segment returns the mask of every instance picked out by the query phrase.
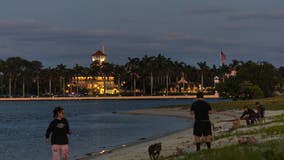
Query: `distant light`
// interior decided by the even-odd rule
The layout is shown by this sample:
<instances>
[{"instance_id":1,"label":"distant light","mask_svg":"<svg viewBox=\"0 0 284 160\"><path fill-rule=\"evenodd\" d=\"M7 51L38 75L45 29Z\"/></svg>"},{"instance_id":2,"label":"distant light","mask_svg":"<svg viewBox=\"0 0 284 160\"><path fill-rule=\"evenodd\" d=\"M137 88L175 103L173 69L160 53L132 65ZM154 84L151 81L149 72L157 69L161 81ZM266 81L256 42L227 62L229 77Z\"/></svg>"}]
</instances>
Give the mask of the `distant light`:
<instances>
[{"instance_id":1,"label":"distant light","mask_svg":"<svg viewBox=\"0 0 284 160\"><path fill-rule=\"evenodd\" d=\"M107 151L103 150L99 152L101 153L99 154L103 154Z\"/></svg>"}]
</instances>

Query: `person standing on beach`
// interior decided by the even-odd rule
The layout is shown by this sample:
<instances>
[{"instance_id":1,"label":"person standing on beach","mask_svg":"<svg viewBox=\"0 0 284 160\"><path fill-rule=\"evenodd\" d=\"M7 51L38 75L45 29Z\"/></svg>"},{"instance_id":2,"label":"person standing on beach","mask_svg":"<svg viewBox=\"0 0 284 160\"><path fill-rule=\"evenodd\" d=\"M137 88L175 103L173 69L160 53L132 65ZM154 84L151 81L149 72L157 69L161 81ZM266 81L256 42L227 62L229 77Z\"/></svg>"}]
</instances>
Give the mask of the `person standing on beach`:
<instances>
[{"instance_id":1,"label":"person standing on beach","mask_svg":"<svg viewBox=\"0 0 284 160\"><path fill-rule=\"evenodd\" d=\"M260 119L264 118L264 114L265 110L264 106L258 102L255 103L255 104L257 108L257 118Z\"/></svg>"},{"instance_id":2,"label":"person standing on beach","mask_svg":"<svg viewBox=\"0 0 284 160\"><path fill-rule=\"evenodd\" d=\"M209 119L209 114L213 113L212 112L212 109L209 103L205 102L203 98L203 94L202 92L198 92L196 96L197 100L194 102L193 103L191 107L191 112L194 116L195 121L194 124L193 133L195 137L196 149L198 152L200 149L200 145L201 143L200 139L203 135L205 137L205 141L207 145L207 148L210 149L211 147L211 140L212 136L211 123Z\"/></svg>"},{"instance_id":3,"label":"person standing on beach","mask_svg":"<svg viewBox=\"0 0 284 160\"><path fill-rule=\"evenodd\" d=\"M54 120L50 123L46 131L45 138L46 136L46 143L49 143L49 137L52 132L51 138L51 142L52 146L51 145L52 155L52 160L58 160L60 159L60 155L61 153L62 160L68 160L68 155L69 149L68 142L68 138L67 134L70 134L69 125L67 119L64 118L64 109L60 107L56 107L53 111L53 116Z\"/></svg>"}]
</instances>

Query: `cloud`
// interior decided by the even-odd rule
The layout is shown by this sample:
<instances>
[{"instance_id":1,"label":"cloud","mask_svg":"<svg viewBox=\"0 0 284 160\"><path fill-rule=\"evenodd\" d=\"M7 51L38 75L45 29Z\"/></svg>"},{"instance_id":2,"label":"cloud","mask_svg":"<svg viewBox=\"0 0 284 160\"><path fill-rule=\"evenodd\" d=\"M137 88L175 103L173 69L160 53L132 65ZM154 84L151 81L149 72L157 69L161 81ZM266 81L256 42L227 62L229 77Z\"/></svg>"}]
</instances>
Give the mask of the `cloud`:
<instances>
[{"instance_id":1,"label":"cloud","mask_svg":"<svg viewBox=\"0 0 284 160\"><path fill-rule=\"evenodd\" d=\"M39 23L35 21L25 21L21 20L19 21L0 21L0 35L3 36L12 36L10 37L16 36L20 38L24 38L22 39L28 41L30 40L34 42L35 40L40 41L47 41L65 39L63 40L74 39L88 39L92 38L105 39L114 39L112 38L121 39L119 38L135 39L136 35L134 34L130 34L127 32L118 31L112 30L92 29L86 30L74 29L70 29L62 27L58 27L45 24Z\"/></svg>"},{"instance_id":2,"label":"cloud","mask_svg":"<svg viewBox=\"0 0 284 160\"><path fill-rule=\"evenodd\" d=\"M222 6L218 6L217 5L213 6L209 6L202 8L194 9L187 11L186 12L186 13L200 15L205 15L210 14L208 15L217 14L224 14L235 13L237 10L236 9Z\"/></svg>"},{"instance_id":3,"label":"cloud","mask_svg":"<svg viewBox=\"0 0 284 160\"><path fill-rule=\"evenodd\" d=\"M275 10L268 10L266 9L254 11L246 11L242 9L238 9L225 6L215 5L213 5L202 8L193 9L185 12L194 15L206 15L223 14L229 18L231 20L245 20L254 19L273 20L277 20L284 19L284 11L282 10L277 9Z\"/></svg>"},{"instance_id":4,"label":"cloud","mask_svg":"<svg viewBox=\"0 0 284 160\"><path fill-rule=\"evenodd\" d=\"M181 33L175 33L157 36L116 31L112 30L89 30L69 29L51 26L30 21L20 21L16 22L0 22L1 33L0 34L1 38L6 39L10 42L5 44L7 49L11 48L16 55L27 57L29 59L37 59L46 63L63 63L68 65L72 65L75 59L79 62L86 64L90 63L89 59L91 54L100 48L103 43L106 47L106 51L109 56L108 58L114 62L118 63L128 57L141 57L146 54L154 55L160 53L167 53L169 57L177 58L189 54L206 54L211 51L220 49L223 46L234 46L239 45L235 42L229 42L225 40L217 39L211 39L207 37L201 37L189 35ZM8 30L10 34L1 34ZM173 56L172 53L176 53Z\"/></svg>"},{"instance_id":5,"label":"cloud","mask_svg":"<svg viewBox=\"0 0 284 160\"><path fill-rule=\"evenodd\" d=\"M254 20L258 19L263 20L280 20L284 19L284 11L280 10L276 10L274 11L268 11L256 12L252 12L240 13L229 16L229 19L234 20L248 20L252 19Z\"/></svg>"},{"instance_id":6,"label":"cloud","mask_svg":"<svg viewBox=\"0 0 284 160\"><path fill-rule=\"evenodd\" d=\"M11 48L1 47L0 46L0 51L1 55L0 53L1 57L7 57L13 55L15 53Z\"/></svg>"},{"instance_id":7,"label":"cloud","mask_svg":"<svg viewBox=\"0 0 284 160\"><path fill-rule=\"evenodd\" d=\"M246 31L258 28L259 26L251 24L235 24L229 23L231 24L227 24L222 28L225 30L235 31L246 30Z\"/></svg>"},{"instance_id":8,"label":"cloud","mask_svg":"<svg viewBox=\"0 0 284 160\"><path fill-rule=\"evenodd\" d=\"M221 38L200 36L195 36L186 34L178 33L172 33L174 34L169 34L159 39L169 44L176 45L190 46L201 47L205 47L203 46L210 47L218 47L222 48L222 46L227 46L229 47L234 46L238 46L245 45L242 43L237 41L224 39Z\"/></svg>"},{"instance_id":9,"label":"cloud","mask_svg":"<svg viewBox=\"0 0 284 160\"><path fill-rule=\"evenodd\" d=\"M127 61L127 57L141 57L146 54L151 55L156 55L160 53L175 60L183 61L189 64L196 64L196 62L205 61L218 64L218 56L221 49L228 50L230 54L239 53L253 59L255 54L265 49L261 44L257 45L253 45L246 42L231 40L207 36L197 36L192 34L178 33L172 33L152 35L135 33L131 32L114 30L88 29L83 30L79 29L59 27L41 23L34 21L0 21L0 41L3 42L0 46L0 60L12 56L18 56L30 60L38 60L43 62L44 66L55 66L62 63L68 66L74 66L76 63L85 66L89 66L91 62L90 57L93 53L100 49L101 45L105 45L105 49L108 61L117 64L123 64ZM281 51L282 47L277 49ZM272 49L273 47L267 49Z\"/></svg>"},{"instance_id":10,"label":"cloud","mask_svg":"<svg viewBox=\"0 0 284 160\"><path fill-rule=\"evenodd\" d=\"M127 51L127 47L129 47L129 52L138 50L142 48L153 48L158 47L158 43L153 41L153 37L145 35L113 30L90 29L88 30L73 29L61 27L57 27L32 21L26 21L21 20L17 21L0 21L0 41L3 42L0 47L1 55L0 59L7 58L4 53L9 53L10 56L20 56L25 58L34 59L34 58L39 59L41 58L52 63L59 59L66 59L61 61L70 64L74 61L72 60L83 56L87 58L88 64L90 55L101 47L101 45L106 45L106 51L108 51L109 47L114 47L121 46L122 51L113 51L123 53L121 52Z\"/></svg>"}]
</instances>

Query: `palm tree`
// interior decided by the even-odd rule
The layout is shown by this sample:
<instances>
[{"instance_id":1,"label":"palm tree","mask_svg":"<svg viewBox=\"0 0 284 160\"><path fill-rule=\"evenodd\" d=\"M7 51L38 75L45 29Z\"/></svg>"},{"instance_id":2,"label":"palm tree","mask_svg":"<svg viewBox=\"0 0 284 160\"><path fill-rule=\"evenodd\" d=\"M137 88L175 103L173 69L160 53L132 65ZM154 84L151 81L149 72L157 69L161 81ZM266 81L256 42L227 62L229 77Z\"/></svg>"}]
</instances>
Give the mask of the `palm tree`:
<instances>
[{"instance_id":1,"label":"palm tree","mask_svg":"<svg viewBox=\"0 0 284 160\"><path fill-rule=\"evenodd\" d=\"M204 74L206 74L208 72L209 68L206 63L205 61L203 62L199 62L197 63L200 69L201 75L201 91L203 91L204 83Z\"/></svg>"},{"instance_id":2,"label":"palm tree","mask_svg":"<svg viewBox=\"0 0 284 160\"><path fill-rule=\"evenodd\" d=\"M7 73L9 80L9 97L12 97L12 82L13 84L13 90L15 94L17 87L17 79L19 75L20 77L21 73L21 67L23 66L23 62L24 60L22 58L18 57L10 57L12 58L8 58L6 61L5 69Z\"/></svg>"},{"instance_id":3,"label":"palm tree","mask_svg":"<svg viewBox=\"0 0 284 160\"><path fill-rule=\"evenodd\" d=\"M23 66L21 67L22 77L22 97L25 97L25 81L27 76L26 67L27 66Z\"/></svg>"},{"instance_id":4,"label":"palm tree","mask_svg":"<svg viewBox=\"0 0 284 160\"><path fill-rule=\"evenodd\" d=\"M66 85L65 79L66 81L65 77L67 76L68 69L67 71L66 65L60 64L61 65L57 65L55 69L57 71L59 80L59 91L61 91L61 93L64 97L65 95L65 83Z\"/></svg>"},{"instance_id":5,"label":"palm tree","mask_svg":"<svg viewBox=\"0 0 284 160\"><path fill-rule=\"evenodd\" d=\"M26 95L26 83L30 81L29 80L30 76L28 75L32 75L32 73L34 70L35 69L33 65L34 62L30 62L26 60L22 59L21 62L22 60L20 67L20 73L22 80L22 97L25 97ZM41 69L41 68L42 67L38 68ZM39 61L38 63L40 63Z\"/></svg>"},{"instance_id":6,"label":"palm tree","mask_svg":"<svg viewBox=\"0 0 284 160\"><path fill-rule=\"evenodd\" d=\"M4 85L3 83L5 70L5 61L4 61L0 59L0 95L4 94L3 93L3 89Z\"/></svg>"},{"instance_id":7,"label":"palm tree","mask_svg":"<svg viewBox=\"0 0 284 160\"><path fill-rule=\"evenodd\" d=\"M174 73L173 70L173 64L170 58L168 58L165 63L164 69L166 74L166 95L168 95L169 89L169 81L170 75Z\"/></svg>"},{"instance_id":8,"label":"palm tree","mask_svg":"<svg viewBox=\"0 0 284 160\"><path fill-rule=\"evenodd\" d=\"M116 65L114 67L114 75L116 82L116 83L118 87L119 92L121 88L121 83L125 78L126 76L125 72L126 73L124 66Z\"/></svg>"},{"instance_id":9,"label":"palm tree","mask_svg":"<svg viewBox=\"0 0 284 160\"><path fill-rule=\"evenodd\" d=\"M146 55L145 55L140 62L139 66L140 70L140 75L142 79L142 85L143 91L143 95L146 95L146 84L149 84L149 83L146 82L150 81L150 91L150 92L152 96L153 86L153 79L152 81L153 75L153 61L154 57L149 57ZM150 77L150 80L147 79Z\"/></svg>"},{"instance_id":10,"label":"palm tree","mask_svg":"<svg viewBox=\"0 0 284 160\"><path fill-rule=\"evenodd\" d=\"M108 83L109 83L109 77L113 75L114 73L114 65L109 63L104 63L102 66L102 72L104 83L104 97L106 94L107 88L110 84L105 83L107 82L105 81L108 80Z\"/></svg>"},{"instance_id":11,"label":"palm tree","mask_svg":"<svg viewBox=\"0 0 284 160\"><path fill-rule=\"evenodd\" d=\"M74 76L76 79L76 96L78 96L79 90L79 86L78 79L79 81L79 76L82 76L83 75L84 67L81 66L77 64L73 67L73 70L75 74L75 76Z\"/></svg>"},{"instance_id":12,"label":"palm tree","mask_svg":"<svg viewBox=\"0 0 284 160\"><path fill-rule=\"evenodd\" d=\"M176 61L173 63L173 69L175 72L175 74L173 74L173 78L175 79L175 82L178 82L179 81L179 77L182 77L186 70L185 67L186 66L185 63ZM180 87L178 84L178 92L180 92ZM183 85L184 87L184 84Z\"/></svg>"},{"instance_id":13,"label":"palm tree","mask_svg":"<svg viewBox=\"0 0 284 160\"><path fill-rule=\"evenodd\" d=\"M87 82L88 78L91 74L91 69L87 67L83 67L81 71L81 75L86 78L84 79L85 83L87 83L86 80ZM87 90L88 91L87 87L85 88L81 88L81 93L82 91L85 95Z\"/></svg>"},{"instance_id":14,"label":"palm tree","mask_svg":"<svg viewBox=\"0 0 284 160\"><path fill-rule=\"evenodd\" d=\"M98 61L94 61L90 66L90 74L92 77L92 86L93 86L95 79L95 77L99 76L100 74L101 76L101 66ZM96 91L95 94L96 94L100 93ZM92 94L94 94L94 91L92 91Z\"/></svg>"},{"instance_id":15,"label":"palm tree","mask_svg":"<svg viewBox=\"0 0 284 160\"><path fill-rule=\"evenodd\" d=\"M222 65L219 69L220 74L219 72L222 81L224 82L225 80L225 74L229 72L230 69L228 65Z\"/></svg>"},{"instance_id":16,"label":"palm tree","mask_svg":"<svg viewBox=\"0 0 284 160\"><path fill-rule=\"evenodd\" d=\"M53 95L52 90L52 80L54 76L54 73L53 68L52 70L50 66L47 70L47 74L46 74L48 78L48 94L49 96Z\"/></svg>"},{"instance_id":17,"label":"palm tree","mask_svg":"<svg viewBox=\"0 0 284 160\"><path fill-rule=\"evenodd\" d=\"M37 93L37 97L41 96L40 95L40 83L41 75L40 75L42 68L42 63L39 61L31 61L31 69L33 70L33 74L34 82L36 82Z\"/></svg>"},{"instance_id":18,"label":"palm tree","mask_svg":"<svg viewBox=\"0 0 284 160\"><path fill-rule=\"evenodd\" d=\"M166 73L166 69L165 69L167 65L167 59L165 57L160 54L158 54L158 56L156 58L156 68L157 68L159 72L157 72L157 91L160 92L163 87L162 87L164 83L162 82L164 82L163 77L165 77Z\"/></svg>"},{"instance_id":19,"label":"palm tree","mask_svg":"<svg viewBox=\"0 0 284 160\"><path fill-rule=\"evenodd\" d=\"M233 59L231 65L230 63L229 67L231 70L234 69L239 70L241 65L242 63L243 65L243 62L235 59Z\"/></svg>"},{"instance_id":20,"label":"palm tree","mask_svg":"<svg viewBox=\"0 0 284 160\"><path fill-rule=\"evenodd\" d=\"M54 68L49 67L44 69L41 72L42 77L43 81L43 84L42 85L44 86L46 95L49 96L55 95L53 94L55 93L51 91L54 90L51 88L53 87L52 84L55 80L56 76L56 72Z\"/></svg>"},{"instance_id":21,"label":"palm tree","mask_svg":"<svg viewBox=\"0 0 284 160\"><path fill-rule=\"evenodd\" d=\"M139 77L138 72L140 60L139 58L128 58L129 62L125 64L126 70L130 76L131 82L129 83L131 83L133 79L133 85L131 85L131 91L133 91L133 94L135 97L136 93L136 79Z\"/></svg>"}]
</instances>

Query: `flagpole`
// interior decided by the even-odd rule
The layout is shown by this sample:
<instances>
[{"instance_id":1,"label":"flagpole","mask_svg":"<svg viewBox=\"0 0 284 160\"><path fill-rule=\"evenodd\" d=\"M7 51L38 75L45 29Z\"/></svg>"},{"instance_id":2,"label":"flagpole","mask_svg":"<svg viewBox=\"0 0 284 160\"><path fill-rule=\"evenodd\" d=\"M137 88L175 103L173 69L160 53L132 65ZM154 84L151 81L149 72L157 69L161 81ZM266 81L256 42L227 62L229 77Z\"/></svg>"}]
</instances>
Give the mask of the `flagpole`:
<instances>
[{"instance_id":1,"label":"flagpole","mask_svg":"<svg viewBox=\"0 0 284 160\"><path fill-rule=\"evenodd\" d=\"M220 59L220 66L223 66L225 62L226 57L221 48Z\"/></svg>"},{"instance_id":2,"label":"flagpole","mask_svg":"<svg viewBox=\"0 0 284 160\"><path fill-rule=\"evenodd\" d=\"M220 57L219 55L220 68L223 64L222 63L222 54L223 52L221 47Z\"/></svg>"},{"instance_id":3,"label":"flagpole","mask_svg":"<svg viewBox=\"0 0 284 160\"><path fill-rule=\"evenodd\" d=\"M222 65L221 58L221 54L219 54L219 62L220 68ZM222 54L222 50L221 48L221 52Z\"/></svg>"}]
</instances>

